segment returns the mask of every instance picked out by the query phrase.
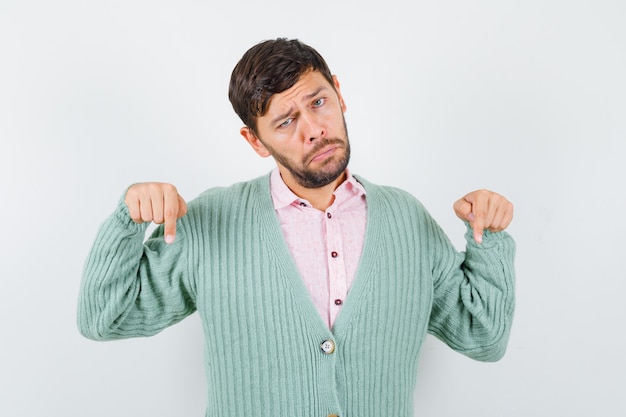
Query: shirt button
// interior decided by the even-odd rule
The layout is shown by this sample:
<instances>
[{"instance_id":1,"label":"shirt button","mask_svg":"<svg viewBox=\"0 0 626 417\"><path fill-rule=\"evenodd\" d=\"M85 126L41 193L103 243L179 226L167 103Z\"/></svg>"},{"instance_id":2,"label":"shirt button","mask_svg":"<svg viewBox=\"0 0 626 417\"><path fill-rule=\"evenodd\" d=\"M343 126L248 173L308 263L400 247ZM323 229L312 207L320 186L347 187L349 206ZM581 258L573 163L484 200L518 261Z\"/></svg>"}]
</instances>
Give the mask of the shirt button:
<instances>
[{"instance_id":1,"label":"shirt button","mask_svg":"<svg viewBox=\"0 0 626 417\"><path fill-rule=\"evenodd\" d=\"M327 218L330 219L332 218L332 215L329 211L327 214Z\"/></svg>"},{"instance_id":2,"label":"shirt button","mask_svg":"<svg viewBox=\"0 0 626 417\"><path fill-rule=\"evenodd\" d=\"M333 353L335 349L335 345L333 341L331 340L325 340L320 346L321 350L325 353L327 354L331 354Z\"/></svg>"},{"instance_id":3,"label":"shirt button","mask_svg":"<svg viewBox=\"0 0 626 417\"><path fill-rule=\"evenodd\" d=\"M334 304L338 306L342 305L342 303L343 303L341 299L336 299L334 302Z\"/></svg>"},{"instance_id":4,"label":"shirt button","mask_svg":"<svg viewBox=\"0 0 626 417\"><path fill-rule=\"evenodd\" d=\"M334 258L337 258L338 254L336 251L332 251L334 252L331 252L331 256Z\"/></svg>"}]
</instances>

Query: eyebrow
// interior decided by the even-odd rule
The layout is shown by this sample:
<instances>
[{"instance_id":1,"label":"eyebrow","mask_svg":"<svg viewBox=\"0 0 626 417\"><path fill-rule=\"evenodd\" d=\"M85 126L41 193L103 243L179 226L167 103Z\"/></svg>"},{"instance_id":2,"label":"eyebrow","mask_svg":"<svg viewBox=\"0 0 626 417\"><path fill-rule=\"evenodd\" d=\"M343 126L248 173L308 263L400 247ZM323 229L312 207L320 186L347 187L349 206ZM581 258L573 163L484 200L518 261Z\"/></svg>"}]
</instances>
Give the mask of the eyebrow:
<instances>
[{"instance_id":1,"label":"eyebrow","mask_svg":"<svg viewBox=\"0 0 626 417\"><path fill-rule=\"evenodd\" d=\"M303 97L303 101L307 101L318 95L321 92L326 89L327 89L327 87L322 85L315 90L311 93L308 94ZM274 125L280 121L286 118L292 113L293 113L293 107L291 107L284 113L278 116L271 120L271 124Z\"/></svg>"}]
</instances>

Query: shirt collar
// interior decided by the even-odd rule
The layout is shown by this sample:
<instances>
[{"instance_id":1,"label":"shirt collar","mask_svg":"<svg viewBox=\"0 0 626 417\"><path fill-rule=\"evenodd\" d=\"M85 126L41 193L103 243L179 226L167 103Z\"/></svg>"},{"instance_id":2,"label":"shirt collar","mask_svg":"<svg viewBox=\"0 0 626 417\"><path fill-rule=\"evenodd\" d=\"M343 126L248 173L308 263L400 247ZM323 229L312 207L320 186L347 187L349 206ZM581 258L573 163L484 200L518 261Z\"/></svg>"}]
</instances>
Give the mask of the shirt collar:
<instances>
[{"instance_id":1,"label":"shirt collar","mask_svg":"<svg viewBox=\"0 0 626 417\"><path fill-rule=\"evenodd\" d=\"M277 210L291 205L294 203L299 203L303 202L310 206L310 203L294 194L284 182L280 174L278 167L277 167L271 172L270 183L271 194L275 210ZM350 171L346 168L346 180L338 186L334 193L337 198L341 197L346 199L352 196L365 196L366 193L364 188L352 175Z\"/></svg>"}]
</instances>

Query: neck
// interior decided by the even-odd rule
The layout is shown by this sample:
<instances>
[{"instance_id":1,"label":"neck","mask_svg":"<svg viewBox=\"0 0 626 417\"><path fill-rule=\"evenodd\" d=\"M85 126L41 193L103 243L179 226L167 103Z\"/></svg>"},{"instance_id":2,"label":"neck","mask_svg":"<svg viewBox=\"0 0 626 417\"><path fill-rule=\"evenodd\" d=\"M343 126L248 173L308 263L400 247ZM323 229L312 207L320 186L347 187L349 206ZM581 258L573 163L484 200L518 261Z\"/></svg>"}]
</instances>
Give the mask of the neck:
<instances>
[{"instance_id":1,"label":"neck","mask_svg":"<svg viewBox=\"0 0 626 417\"><path fill-rule=\"evenodd\" d=\"M345 170L339 177L332 182L322 187L316 188L311 188L303 187L298 183L289 175L285 175L281 172L283 180L293 193L297 195L297 196L310 202L313 207L324 212L333 203L334 199L334 192L338 186L346 180L347 176Z\"/></svg>"}]
</instances>

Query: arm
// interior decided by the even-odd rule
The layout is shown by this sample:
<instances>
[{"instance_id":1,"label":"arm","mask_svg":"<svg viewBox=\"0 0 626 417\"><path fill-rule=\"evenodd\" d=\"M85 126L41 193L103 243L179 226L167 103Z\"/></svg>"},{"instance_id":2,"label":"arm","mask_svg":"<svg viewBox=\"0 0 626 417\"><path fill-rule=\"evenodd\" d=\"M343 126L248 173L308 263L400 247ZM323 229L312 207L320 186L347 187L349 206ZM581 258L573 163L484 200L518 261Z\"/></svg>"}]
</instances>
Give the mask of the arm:
<instances>
[{"instance_id":1,"label":"arm","mask_svg":"<svg viewBox=\"0 0 626 417\"><path fill-rule=\"evenodd\" d=\"M189 274L185 227L182 227L176 242L168 244L174 240L163 236L175 236L177 211L167 210L174 215L173 219L169 217L164 227L158 227L151 239L144 242L146 226L145 220L165 223L164 205L154 210L157 214L145 210L146 204L144 199L144 213L131 219L134 210L138 214L139 204L120 202L116 210L101 226L84 268L78 304L78 325L81 333L90 339L100 340L152 335L181 320L195 310L193 288ZM126 196L126 202L135 193L132 186ZM180 212L181 216L186 212L186 205Z\"/></svg>"},{"instance_id":2,"label":"arm","mask_svg":"<svg viewBox=\"0 0 626 417\"><path fill-rule=\"evenodd\" d=\"M490 361L498 360L504 355L508 341L514 312L514 259L515 245L513 239L503 230L511 222L513 205L498 194L482 191L469 194L454 204L458 216L467 222L466 253L457 253L441 231L435 244L441 247L437 251L440 256L433 260L434 288L434 299L429 331L454 349L477 360Z\"/></svg>"}]
</instances>

